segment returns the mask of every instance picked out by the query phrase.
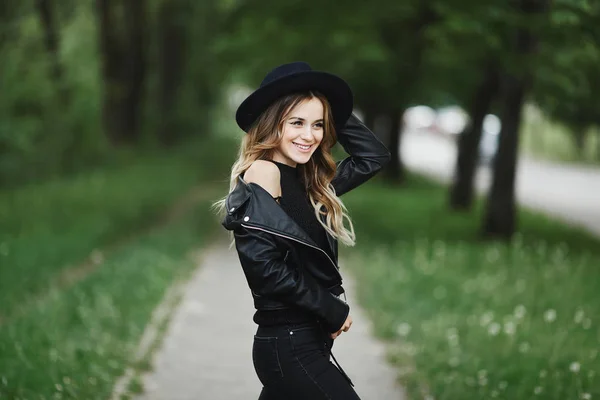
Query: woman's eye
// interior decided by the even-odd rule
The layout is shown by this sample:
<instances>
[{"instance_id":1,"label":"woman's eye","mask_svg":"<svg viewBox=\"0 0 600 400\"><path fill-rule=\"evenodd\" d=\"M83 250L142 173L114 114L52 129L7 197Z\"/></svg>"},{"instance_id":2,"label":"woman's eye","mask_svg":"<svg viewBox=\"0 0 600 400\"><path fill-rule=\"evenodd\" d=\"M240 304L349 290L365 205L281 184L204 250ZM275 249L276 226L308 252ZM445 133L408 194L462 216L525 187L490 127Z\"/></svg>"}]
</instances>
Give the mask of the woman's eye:
<instances>
[{"instance_id":1,"label":"woman's eye","mask_svg":"<svg viewBox=\"0 0 600 400\"><path fill-rule=\"evenodd\" d=\"M300 121L296 121L292 122L293 125L297 125L299 126L303 123Z\"/></svg>"},{"instance_id":2,"label":"woman's eye","mask_svg":"<svg viewBox=\"0 0 600 400\"><path fill-rule=\"evenodd\" d=\"M323 123L318 123L314 125L318 128L322 128L323 127Z\"/></svg>"}]
</instances>

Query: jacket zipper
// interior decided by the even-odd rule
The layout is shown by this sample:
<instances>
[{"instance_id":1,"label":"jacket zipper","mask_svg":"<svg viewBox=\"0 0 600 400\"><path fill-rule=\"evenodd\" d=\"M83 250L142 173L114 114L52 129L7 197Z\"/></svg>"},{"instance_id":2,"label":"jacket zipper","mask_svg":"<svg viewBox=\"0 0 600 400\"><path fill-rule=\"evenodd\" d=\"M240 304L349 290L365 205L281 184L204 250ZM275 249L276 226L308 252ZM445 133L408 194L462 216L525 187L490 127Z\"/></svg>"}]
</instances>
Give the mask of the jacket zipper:
<instances>
[{"instance_id":1,"label":"jacket zipper","mask_svg":"<svg viewBox=\"0 0 600 400\"><path fill-rule=\"evenodd\" d=\"M318 250L322 252L333 265L340 280L343 280L339 273L339 269L337 265L333 261L325 251L320 248L290 236L285 235L269 230L262 228L260 228L242 223L241 226L246 228L258 230L266 232L285 238L295 241L310 247Z\"/></svg>"}]
</instances>

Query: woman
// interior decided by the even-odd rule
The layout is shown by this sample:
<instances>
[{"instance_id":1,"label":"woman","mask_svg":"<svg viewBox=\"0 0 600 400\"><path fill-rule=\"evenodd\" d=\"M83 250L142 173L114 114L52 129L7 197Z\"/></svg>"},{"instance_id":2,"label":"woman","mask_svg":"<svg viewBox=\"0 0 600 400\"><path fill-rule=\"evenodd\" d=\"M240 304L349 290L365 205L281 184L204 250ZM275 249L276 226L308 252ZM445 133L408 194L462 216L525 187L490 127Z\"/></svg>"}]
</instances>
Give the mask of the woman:
<instances>
[{"instance_id":1,"label":"woman","mask_svg":"<svg viewBox=\"0 0 600 400\"><path fill-rule=\"evenodd\" d=\"M348 304L339 297L344 291L337 263L339 241L351 246L355 239L352 224L339 197L363 183L377 173L390 159L390 152L352 113L353 104L352 93L345 81L335 75L312 70L307 63L296 62L277 67L267 75L259 87L240 106L236 114L237 123L247 134L243 137L238 159L232 167L230 193L216 204L224 214L223 227L233 232L236 249L257 310L253 319L258 325L252 348L254 367L264 387L258 400L285 399L359 399L350 379L336 361L338 368L330 362L333 340L352 325ZM330 151L337 140L351 156L336 164ZM349 228L344 227L344 219L348 220Z\"/></svg>"}]
</instances>

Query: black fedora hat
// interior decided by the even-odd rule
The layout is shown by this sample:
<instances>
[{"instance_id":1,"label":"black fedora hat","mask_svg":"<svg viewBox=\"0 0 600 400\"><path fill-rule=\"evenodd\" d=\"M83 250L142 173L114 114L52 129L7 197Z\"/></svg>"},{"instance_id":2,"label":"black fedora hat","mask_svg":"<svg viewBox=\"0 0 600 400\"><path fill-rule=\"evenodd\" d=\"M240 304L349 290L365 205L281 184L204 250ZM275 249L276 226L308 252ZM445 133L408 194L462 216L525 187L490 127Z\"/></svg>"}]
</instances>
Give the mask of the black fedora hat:
<instances>
[{"instance_id":1,"label":"black fedora hat","mask_svg":"<svg viewBox=\"0 0 600 400\"><path fill-rule=\"evenodd\" d=\"M239 127L247 132L260 115L271 104L280 97L292 93L313 90L318 91L326 97L330 104L335 125L338 129L344 125L352 113L353 105L353 95L349 86L342 78L329 73L313 70L307 62L293 62L278 66L266 75L259 87L244 100L238 108L236 114L236 120Z\"/></svg>"}]
</instances>

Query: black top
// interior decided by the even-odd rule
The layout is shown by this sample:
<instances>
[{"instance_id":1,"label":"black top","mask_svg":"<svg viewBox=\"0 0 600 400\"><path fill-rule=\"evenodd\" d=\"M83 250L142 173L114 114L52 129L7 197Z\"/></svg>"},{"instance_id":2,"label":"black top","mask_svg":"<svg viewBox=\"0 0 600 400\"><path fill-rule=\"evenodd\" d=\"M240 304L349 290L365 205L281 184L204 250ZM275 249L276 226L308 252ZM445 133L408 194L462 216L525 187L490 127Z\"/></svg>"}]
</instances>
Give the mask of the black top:
<instances>
[{"instance_id":1,"label":"black top","mask_svg":"<svg viewBox=\"0 0 600 400\"><path fill-rule=\"evenodd\" d=\"M327 234L324 228L319 222L304 186L298 169L283 163L272 160L269 160L279 167L280 173L281 196L275 198L286 213L309 235L311 239L333 259L327 239ZM296 308L288 310L256 311L253 320L260 325L271 325L289 322L294 323L314 320L315 316L306 311Z\"/></svg>"}]
</instances>

